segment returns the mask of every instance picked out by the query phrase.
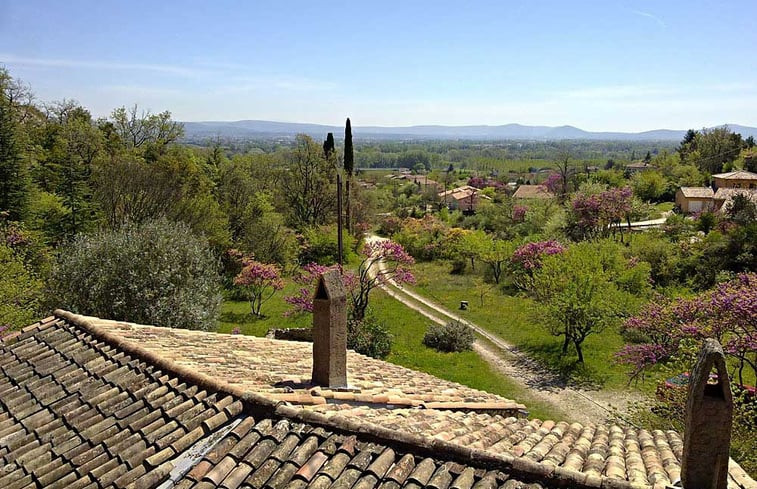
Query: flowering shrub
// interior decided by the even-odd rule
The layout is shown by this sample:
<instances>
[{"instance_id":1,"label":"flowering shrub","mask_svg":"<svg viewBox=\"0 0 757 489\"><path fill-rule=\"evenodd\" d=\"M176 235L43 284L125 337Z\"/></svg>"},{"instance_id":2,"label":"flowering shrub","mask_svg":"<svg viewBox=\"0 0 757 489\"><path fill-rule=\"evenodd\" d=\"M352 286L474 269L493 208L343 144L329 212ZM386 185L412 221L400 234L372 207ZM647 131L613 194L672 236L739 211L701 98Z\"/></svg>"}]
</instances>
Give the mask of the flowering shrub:
<instances>
[{"instance_id":1,"label":"flowering shrub","mask_svg":"<svg viewBox=\"0 0 757 489\"><path fill-rule=\"evenodd\" d=\"M525 218L528 208L527 206L515 204L512 209L512 217L513 221L518 222L523 222Z\"/></svg>"},{"instance_id":2,"label":"flowering shrub","mask_svg":"<svg viewBox=\"0 0 757 489\"><path fill-rule=\"evenodd\" d=\"M551 172L545 181L540 184L553 194L562 194L563 190L563 182L562 178L560 174L556 172Z\"/></svg>"},{"instance_id":3,"label":"flowering shrub","mask_svg":"<svg viewBox=\"0 0 757 489\"><path fill-rule=\"evenodd\" d=\"M501 182L493 179L485 178L476 176L469 179L467 183L468 185L479 189L483 189L489 187L493 188L497 191L504 189L505 185Z\"/></svg>"},{"instance_id":4,"label":"flowering shrub","mask_svg":"<svg viewBox=\"0 0 757 489\"><path fill-rule=\"evenodd\" d=\"M262 304L271 298L276 292L284 287L284 283L280 275L280 270L278 266L273 264L266 264L255 261L248 257L242 259L242 269L234 279L234 285L242 289L247 293L251 308L251 313L259 317L261 316Z\"/></svg>"},{"instance_id":5,"label":"flowering shrub","mask_svg":"<svg viewBox=\"0 0 757 489\"><path fill-rule=\"evenodd\" d=\"M683 298L672 301L659 300L653 301L638 315L627 320L623 329L625 333L640 340L638 344L627 345L616 354L617 361L631 366L631 379L641 375L651 367L667 362L680 352L681 344L692 339L698 343L707 338L714 338L721 342L727 355L733 358L738 366L739 383L743 385L743 369L749 367L757 376L757 273L740 274L736 279L720 284L714 289L690 299Z\"/></svg>"}]
</instances>

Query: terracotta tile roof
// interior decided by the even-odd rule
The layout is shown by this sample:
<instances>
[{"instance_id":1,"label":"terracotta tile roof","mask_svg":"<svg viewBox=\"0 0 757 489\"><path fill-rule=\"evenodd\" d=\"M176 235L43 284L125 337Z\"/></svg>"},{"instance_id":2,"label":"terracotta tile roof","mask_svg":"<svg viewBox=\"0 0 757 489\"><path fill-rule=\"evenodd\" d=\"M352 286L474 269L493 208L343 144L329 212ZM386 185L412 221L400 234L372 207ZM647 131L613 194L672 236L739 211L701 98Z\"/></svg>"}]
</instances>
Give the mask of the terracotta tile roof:
<instances>
[{"instance_id":1,"label":"terracotta tile roof","mask_svg":"<svg viewBox=\"0 0 757 489\"><path fill-rule=\"evenodd\" d=\"M243 403L229 395L208 390L185 382L127 353L60 319L49 318L16 335L0 351L0 453L3 469L0 473L0 487L7 489L27 487L123 487L188 447L218 426L241 413Z\"/></svg>"},{"instance_id":2,"label":"terracotta tile roof","mask_svg":"<svg viewBox=\"0 0 757 489\"><path fill-rule=\"evenodd\" d=\"M554 197L554 194L541 185L520 185L517 189L513 196L515 198L529 198L548 199Z\"/></svg>"},{"instance_id":3,"label":"terracotta tile roof","mask_svg":"<svg viewBox=\"0 0 757 489\"><path fill-rule=\"evenodd\" d=\"M471 388L350 351L347 357L348 381L353 390L345 391L326 389L311 384L312 364L312 343L277 340L273 339L166 328L87 318L99 327L122 339L138 344L144 349L184 367L225 381L245 391L265 394L268 398L299 404L317 405L333 401L374 404L382 406L424 406L432 402L439 408L454 408L517 412L525 410L525 406L497 395Z\"/></svg>"},{"instance_id":4,"label":"terracotta tile roof","mask_svg":"<svg viewBox=\"0 0 757 489\"><path fill-rule=\"evenodd\" d=\"M352 406L336 413L322 406L308 409L271 400L164 358L88 319L59 311L57 315L5 340L0 349L0 456L6 470L0 472L0 487L13 489L25 487L148 489L231 489L260 487L399 488L403 487L468 488L515 488L637 489L658 487L675 477L681 442L675 433L527 420L487 413L446 411L434 409L372 409ZM755 483L734 464L729 482L732 488L755 488Z\"/></svg>"},{"instance_id":5,"label":"terracotta tile roof","mask_svg":"<svg viewBox=\"0 0 757 489\"><path fill-rule=\"evenodd\" d=\"M684 197L691 198L697 198L710 199L714 197L714 191L709 187L680 187L680 190Z\"/></svg>"},{"instance_id":6,"label":"terracotta tile roof","mask_svg":"<svg viewBox=\"0 0 757 489\"><path fill-rule=\"evenodd\" d=\"M592 425L518 418L484 413L409 409L386 410L343 406L341 411L326 411L327 416L338 414L364 420L407 433L427 434L435 438L468 447L498 453L508 453L518 457L593 475L624 479L643 484L671 484L679 478L683 441L676 431L650 431L610 424Z\"/></svg>"},{"instance_id":7,"label":"terracotta tile roof","mask_svg":"<svg viewBox=\"0 0 757 489\"><path fill-rule=\"evenodd\" d=\"M716 178L730 180L753 180L757 181L757 174L749 171L743 170L737 170L731 172L723 173L712 175L713 178Z\"/></svg>"}]
</instances>

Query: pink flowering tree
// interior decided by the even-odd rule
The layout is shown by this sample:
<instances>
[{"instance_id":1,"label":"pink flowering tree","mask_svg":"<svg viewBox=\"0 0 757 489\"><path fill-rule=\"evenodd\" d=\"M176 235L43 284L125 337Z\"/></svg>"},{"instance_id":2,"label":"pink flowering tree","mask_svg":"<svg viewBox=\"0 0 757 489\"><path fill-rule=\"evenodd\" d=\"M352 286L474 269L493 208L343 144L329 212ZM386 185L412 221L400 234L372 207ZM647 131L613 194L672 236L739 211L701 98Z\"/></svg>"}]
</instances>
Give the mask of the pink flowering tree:
<instances>
[{"instance_id":1,"label":"pink flowering tree","mask_svg":"<svg viewBox=\"0 0 757 489\"><path fill-rule=\"evenodd\" d=\"M620 362L631 366L630 376L633 380L655 366L665 364L683 353L686 345L693 342L698 344L706 338L715 338L723 345L726 355L734 359L738 374L738 382L743 385L743 372L747 367L757 377L757 273L741 274L736 278L690 299L682 298L673 301L660 299L653 301L638 315L627 320L623 328L626 335L638 339L637 343L626 346L616 354L616 359Z\"/></svg>"},{"instance_id":2,"label":"pink flowering tree","mask_svg":"<svg viewBox=\"0 0 757 489\"><path fill-rule=\"evenodd\" d=\"M514 283L520 288L524 290L531 289L535 272L541 268L543 259L548 256L563 253L566 247L554 240L546 240L548 241L531 242L524 244L515 250L510 260L512 267Z\"/></svg>"},{"instance_id":3,"label":"pink flowering tree","mask_svg":"<svg viewBox=\"0 0 757 489\"><path fill-rule=\"evenodd\" d=\"M283 289L284 285L279 267L273 264L266 264L258 262L248 257L242 258L242 269L234 279L233 284L241 289L248 295L251 308L251 313L261 318L261 312L262 304L268 300L278 291Z\"/></svg>"},{"instance_id":4,"label":"pink flowering tree","mask_svg":"<svg viewBox=\"0 0 757 489\"><path fill-rule=\"evenodd\" d=\"M576 193L572 201L570 207L571 226L573 231L574 237L582 239L590 239L598 237L607 237L619 230L621 239L623 241L621 222L630 215L632 203L632 191L629 186L624 188L612 188L597 194Z\"/></svg>"},{"instance_id":5,"label":"pink flowering tree","mask_svg":"<svg viewBox=\"0 0 757 489\"><path fill-rule=\"evenodd\" d=\"M363 258L357 269L354 286L350 291L352 310L352 317L357 320L362 320L365 316L365 312L367 308L371 291L380 286L389 282L401 283L414 283L415 279L407 266L414 264L414 259L400 244L387 240L378 240L365 243L361 251Z\"/></svg>"}]
</instances>

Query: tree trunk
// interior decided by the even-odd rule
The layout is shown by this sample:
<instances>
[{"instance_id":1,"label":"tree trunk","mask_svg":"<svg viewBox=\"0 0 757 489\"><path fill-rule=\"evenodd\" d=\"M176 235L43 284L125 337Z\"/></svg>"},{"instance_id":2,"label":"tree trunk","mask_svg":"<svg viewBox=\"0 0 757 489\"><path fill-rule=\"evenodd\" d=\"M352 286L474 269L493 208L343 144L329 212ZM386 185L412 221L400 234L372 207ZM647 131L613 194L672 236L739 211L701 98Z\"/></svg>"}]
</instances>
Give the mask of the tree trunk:
<instances>
[{"instance_id":1,"label":"tree trunk","mask_svg":"<svg viewBox=\"0 0 757 489\"><path fill-rule=\"evenodd\" d=\"M568 348L570 341L569 337L566 334L563 344L562 349L562 353L565 354L567 353Z\"/></svg>"},{"instance_id":2,"label":"tree trunk","mask_svg":"<svg viewBox=\"0 0 757 489\"><path fill-rule=\"evenodd\" d=\"M574 344L578 355L578 362L579 362L583 364L584 363L584 359L582 351L581 342L577 340L574 340Z\"/></svg>"}]
</instances>

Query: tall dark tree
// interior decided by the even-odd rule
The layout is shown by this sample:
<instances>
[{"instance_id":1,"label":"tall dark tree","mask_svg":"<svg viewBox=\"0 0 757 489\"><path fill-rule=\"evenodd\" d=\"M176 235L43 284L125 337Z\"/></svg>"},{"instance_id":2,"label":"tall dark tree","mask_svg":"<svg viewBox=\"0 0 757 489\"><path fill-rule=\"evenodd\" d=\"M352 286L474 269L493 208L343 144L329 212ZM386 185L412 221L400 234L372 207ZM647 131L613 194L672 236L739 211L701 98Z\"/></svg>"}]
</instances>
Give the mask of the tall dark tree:
<instances>
[{"instance_id":1,"label":"tall dark tree","mask_svg":"<svg viewBox=\"0 0 757 489\"><path fill-rule=\"evenodd\" d=\"M29 189L28 178L21 155L20 149L16 137L16 124L10 104L2 97L0 101L0 211L8 212L8 219L13 220L20 220L26 207Z\"/></svg>"},{"instance_id":2,"label":"tall dark tree","mask_svg":"<svg viewBox=\"0 0 757 489\"><path fill-rule=\"evenodd\" d=\"M346 173L346 222L348 232L352 232L351 211L351 183L354 170L354 155L352 137L351 123L349 118L347 117L345 129L344 165L344 169Z\"/></svg>"},{"instance_id":3,"label":"tall dark tree","mask_svg":"<svg viewBox=\"0 0 757 489\"><path fill-rule=\"evenodd\" d=\"M333 133L329 132L326 139L323 144L324 156L328 159L335 150L335 144L334 140Z\"/></svg>"}]
</instances>

